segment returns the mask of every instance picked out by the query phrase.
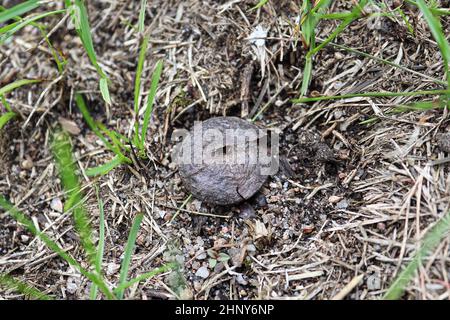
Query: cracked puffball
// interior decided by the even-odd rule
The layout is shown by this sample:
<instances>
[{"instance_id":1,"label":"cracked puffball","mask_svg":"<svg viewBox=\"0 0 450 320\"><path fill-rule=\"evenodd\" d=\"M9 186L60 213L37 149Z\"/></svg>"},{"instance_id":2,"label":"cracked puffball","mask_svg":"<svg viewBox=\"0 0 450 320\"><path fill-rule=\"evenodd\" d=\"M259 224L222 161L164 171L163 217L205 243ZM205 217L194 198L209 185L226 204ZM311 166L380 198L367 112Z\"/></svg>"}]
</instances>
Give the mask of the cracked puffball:
<instances>
[{"instance_id":1,"label":"cracked puffball","mask_svg":"<svg viewBox=\"0 0 450 320\"><path fill-rule=\"evenodd\" d=\"M179 167L179 172L184 185L195 197L207 203L215 205L232 205L248 199L254 195L262 186L269 176L262 173L263 164L259 157L255 157L255 148L261 148L261 139L266 135L255 125L236 117L216 117L200 122L196 122L193 128L184 138L177 151L176 157Z\"/></svg>"}]
</instances>

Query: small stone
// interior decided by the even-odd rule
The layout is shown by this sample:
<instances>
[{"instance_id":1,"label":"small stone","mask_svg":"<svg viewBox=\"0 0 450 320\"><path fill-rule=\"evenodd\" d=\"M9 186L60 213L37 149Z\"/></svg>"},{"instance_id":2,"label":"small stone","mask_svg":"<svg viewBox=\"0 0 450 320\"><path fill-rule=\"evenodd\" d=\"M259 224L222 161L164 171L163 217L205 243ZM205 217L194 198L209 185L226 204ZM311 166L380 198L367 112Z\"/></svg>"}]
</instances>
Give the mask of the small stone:
<instances>
[{"instance_id":1,"label":"small stone","mask_svg":"<svg viewBox=\"0 0 450 320\"><path fill-rule=\"evenodd\" d=\"M334 196L330 196L328 199L329 203L334 204L338 203L338 202L343 198L338 196L332 195Z\"/></svg>"},{"instance_id":2,"label":"small stone","mask_svg":"<svg viewBox=\"0 0 450 320\"><path fill-rule=\"evenodd\" d=\"M32 160L31 159L27 159L25 160L21 163L21 167L24 169L28 170L32 169L34 165Z\"/></svg>"},{"instance_id":3,"label":"small stone","mask_svg":"<svg viewBox=\"0 0 450 320\"><path fill-rule=\"evenodd\" d=\"M277 189L279 187L277 183L273 182L272 182L269 184L270 188Z\"/></svg>"},{"instance_id":4,"label":"small stone","mask_svg":"<svg viewBox=\"0 0 450 320\"><path fill-rule=\"evenodd\" d=\"M60 213L64 212L63 211L63 204L60 198L53 198L50 204L51 209Z\"/></svg>"},{"instance_id":5,"label":"small stone","mask_svg":"<svg viewBox=\"0 0 450 320\"><path fill-rule=\"evenodd\" d=\"M165 215L166 217L167 212L156 207L155 206L155 211L157 215L157 217L162 218L160 219L164 219Z\"/></svg>"},{"instance_id":6,"label":"small stone","mask_svg":"<svg viewBox=\"0 0 450 320\"><path fill-rule=\"evenodd\" d=\"M247 285L248 283L244 278L242 274L238 274L236 277L237 284L238 283L242 285Z\"/></svg>"},{"instance_id":7,"label":"small stone","mask_svg":"<svg viewBox=\"0 0 450 320\"><path fill-rule=\"evenodd\" d=\"M315 227L313 226L315 225L304 225L302 228L303 233L305 234L309 234L313 232Z\"/></svg>"},{"instance_id":8,"label":"small stone","mask_svg":"<svg viewBox=\"0 0 450 320\"><path fill-rule=\"evenodd\" d=\"M266 197L262 194L260 193L256 195L255 199L256 205L260 208L266 207L268 205Z\"/></svg>"},{"instance_id":9,"label":"small stone","mask_svg":"<svg viewBox=\"0 0 450 320\"><path fill-rule=\"evenodd\" d=\"M385 231L386 230L386 226L385 223L381 222L380 222L378 223L377 224L377 229L381 231Z\"/></svg>"},{"instance_id":10,"label":"small stone","mask_svg":"<svg viewBox=\"0 0 450 320\"><path fill-rule=\"evenodd\" d=\"M240 218L244 219L245 220L253 218L256 216L255 211L251 205L249 203L245 202L240 206L240 212L239 214Z\"/></svg>"},{"instance_id":11,"label":"small stone","mask_svg":"<svg viewBox=\"0 0 450 320\"><path fill-rule=\"evenodd\" d=\"M204 244L205 244L203 239L201 237L197 237L196 242L198 246L204 246Z\"/></svg>"},{"instance_id":12,"label":"small stone","mask_svg":"<svg viewBox=\"0 0 450 320\"><path fill-rule=\"evenodd\" d=\"M341 118L342 118L343 114L343 111L341 110L336 110L334 113L334 118L337 120Z\"/></svg>"},{"instance_id":13,"label":"small stone","mask_svg":"<svg viewBox=\"0 0 450 320\"><path fill-rule=\"evenodd\" d=\"M200 201L196 199L194 199L191 203L192 207L193 205L196 211L201 211L202 204L201 201Z\"/></svg>"},{"instance_id":14,"label":"small stone","mask_svg":"<svg viewBox=\"0 0 450 320\"><path fill-rule=\"evenodd\" d=\"M79 135L81 131L80 129L74 121L61 117L60 118L59 116L58 121L63 129L69 133L73 135Z\"/></svg>"},{"instance_id":15,"label":"small stone","mask_svg":"<svg viewBox=\"0 0 450 320\"><path fill-rule=\"evenodd\" d=\"M108 263L110 264L107 264L106 273L108 275L112 275L114 274L119 270L120 266L119 264L112 263Z\"/></svg>"},{"instance_id":16,"label":"small stone","mask_svg":"<svg viewBox=\"0 0 450 320\"><path fill-rule=\"evenodd\" d=\"M207 255L208 254L204 251L200 253L196 256L196 259L201 260L202 260L206 259Z\"/></svg>"},{"instance_id":17,"label":"small stone","mask_svg":"<svg viewBox=\"0 0 450 320\"><path fill-rule=\"evenodd\" d=\"M347 209L349 205L347 200L345 199L344 199L340 201L336 204L336 208L338 209L342 209L343 210Z\"/></svg>"},{"instance_id":18,"label":"small stone","mask_svg":"<svg viewBox=\"0 0 450 320\"><path fill-rule=\"evenodd\" d=\"M78 288L78 286L74 278L70 277L67 280L66 289L69 294L75 294Z\"/></svg>"},{"instance_id":19,"label":"small stone","mask_svg":"<svg viewBox=\"0 0 450 320\"><path fill-rule=\"evenodd\" d=\"M209 276L209 271L206 266L203 266L199 268L195 274L198 277L205 279Z\"/></svg>"},{"instance_id":20,"label":"small stone","mask_svg":"<svg viewBox=\"0 0 450 320\"><path fill-rule=\"evenodd\" d=\"M194 261L192 264L192 268L195 270L200 269L201 265L198 261Z\"/></svg>"},{"instance_id":21,"label":"small stone","mask_svg":"<svg viewBox=\"0 0 450 320\"><path fill-rule=\"evenodd\" d=\"M439 291L444 289L444 286L441 284L427 284L425 285L426 289L427 289L431 291Z\"/></svg>"},{"instance_id":22,"label":"small stone","mask_svg":"<svg viewBox=\"0 0 450 320\"><path fill-rule=\"evenodd\" d=\"M375 274L371 275L367 278L367 286L368 290L379 290L381 287L381 282L379 277Z\"/></svg>"},{"instance_id":23,"label":"small stone","mask_svg":"<svg viewBox=\"0 0 450 320\"><path fill-rule=\"evenodd\" d=\"M280 201L281 199L282 198L278 195L272 195L274 196L270 196L268 199L268 202L271 203L276 203Z\"/></svg>"},{"instance_id":24,"label":"small stone","mask_svg":"<svg viewBox=\"0 0 450 320\"><path fill-rule=\"evenodd\" d=\"M255 239L266 237L270 236L269 235L269 232L266 227L264 223L258 220L256 220L254 229L255 235L254 234Z\"/></svg>"},{"instance_id":25,"label":"small stone","mask_svg":"<svg viewBox=\"0 0 450 320\"><path fill-rule=\"evenodd\" d=\"M202 287L202 283L199 281L194 281L193 284L194 290L198 292L200 291Z\"/></svg>"},{"instance_id":26,"label":"small stone","mask_svg":"<svg viewBox=\"0 0 450 320\"><path fill-rule=\"evenodd\" d=\"M29 240L29 236L25 235L21 235L21 241L25 243L27 243Z\"/></svg>"}]
</instances>

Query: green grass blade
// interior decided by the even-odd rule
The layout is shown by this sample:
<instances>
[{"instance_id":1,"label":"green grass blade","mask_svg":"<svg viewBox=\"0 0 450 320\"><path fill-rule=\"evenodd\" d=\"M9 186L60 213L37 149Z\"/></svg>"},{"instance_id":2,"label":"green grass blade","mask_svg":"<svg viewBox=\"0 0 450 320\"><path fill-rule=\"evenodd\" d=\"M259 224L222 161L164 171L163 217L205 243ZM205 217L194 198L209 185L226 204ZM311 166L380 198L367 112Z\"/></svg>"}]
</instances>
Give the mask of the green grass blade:
<instances>
[{"instance_id":1,"label":"green grass blade","mask_svg":"<svg viewBox=\"0 0 450 320\"><path fill-rule=\"evenodd\" d=\"M101 132L105 135L111 140L113 144L119 151L119 153L121 153L120 150L122 149L126 149L127 147L119 140L121 139L119 134L117 132L107 129L102 123L98 122L96 122L97 127L101 130Z\"/></svg>"},{"instance_id":2,"label":"green grass blade","mask_svg":"<svg viewBox=\"0 0 450 320\"><path fill-rule=\"evenodd\" d=\"M74 24L78 34L81 40L86 52L92 64L95 68L100 76L100 87L102 95L106 103L110 103L108 84L107 76L101 67L98 62L93 43L86 6L84 0L65 0L66 6L70 13Z\"/></svg>"},{"instance_id":3,"label":"green grass blade","mask_svg":"<svg viewBox=\"0 0 450 320\"><path fill-rule=\"evenodd\" d=\"M360 0L358 4L353 8L349 16L342 21L339 25L332 33L332 34L319 45L310 49L307 54L306 57L307 64L305 66L304 77L302 81L302 85L300 95L302 97L306 95L310 83L312 71L312 61L309 66L307 61L311 60L314 55L329 43L333 40L350 24L361 16L362 10L366 4L367 4L368 0Z\"/></svg>"},{"instance_id":4,"label":"green grass blade","mask_svg":"<svg viewBox=\"0 0 450 320\"><path fill-rule=\"evenodd\" d=\"M305 62L305 67L304 67L302 83L301 87L301 91L300 93L302 97L305 96L308 90L311 79L312 73L312 58L307 56Z\"/></svg>"},{"instance_id":5,"label":"green grass blade","mask_svg":"<svg viewBox=\"0 0 450 320\"><path fill-rule=\"evenodd\" d=\"M302 13L301 26L302 34L304 42L309 49L309 51L306 56L301 89L300 94L301 96L305 96L307 92L312 76L312 66L313 62L312 60L313 54L310 54L315 51L316 45L316 35L315 30L319 21L320 15L327 9L330 4L330 0L319 0L314 4L308 1L304 1L302 7Z\"/></svg>"},{"instance_id":6,"label":"green grass blade","mask_svg":"<svg viewBox=\"0 0 450 320\"><path fill-rule=\"evenodd\" d=\"M84 0L66 0L66 6L68 7L73 21L78 34L81 40L91 62L101 77L102 78L108 78L98 63L92 39L87 10L85 5Z\"/></svg>"},{"instance_id":7,"label":"green grass blade","mask_svg":"<svg viewBox=\"0 0 450 320\"><path fill-rule=\"evenodd\" d=\"M16 89L17 88L30 84L36 83L41 81L42 80L28 79L22 79L6 85L0 88L0 96L2 96Z\"/></svg>"},{"instance_id":8,"label":"green grass blade","mask_svg":"<svg viewBox=\"0 0 450 320\"><path fill-rule=\"evenodd\" d=\"M360 0L358 4L352 9L351 14L350 16L343 20L339 26L334 30L330 36L325 39L322 43L309 52L308 52L307 56L312 56L322 49L329 43L335 39L341 32L345 30L346 27L352 23L352 22L360 17L363 9L366 5L368 1L369 0Z\"/></svg>"},{"instance_id":9,"label":"green grass blade","mask_svg":"<svg viewBox=\"0 0 450 320\"><path fill-rule=\"evenodd\" d=\"M138 31L139 33L143 33L144 32L145 24L145 17L147 4L147 0L141 0L141 5L139 17L138 26Z\"/></svg>"},{"instance_id":10,"label":"green grass blade","mask_svg":"<svg viewBox=\"0 0 450 320\"><path fill-rule=\"evenodd\" d=\"M10 30L16 26L21 22L24 20L19 16L15 16L10 18L14 20L17 22L12 23L1 28L0 29L0 35ZM8 9L4 7L5 6L0 5L0 14L3 12L10 10L12 8ZM34 22L33 21L30 25L40 28L42 28L44 27L39 24Z\"/></svg>"},{"instance_id":11,"label":"green grass blade","mask_svg":"<svg viewBox=\"0 0 450 320\"><path fill-rule=\"evenodd\" d=\"M2 196L0 194L0 208L2 208L13 218L19 223L25 226L27 230L42 241L43 241L45 245L77 270L83 275L90 280L98 285L99 289L103 292L108 299L115 299L115 296L109 289L102 278L95 274L91 273L85 269L71 256L58 246L58 244L52 240L44 233L40 231L35 227L34 223Z\"/></svg>"},{"instance_id":12,"label":"green grass blade","mask_svg":"<svg viewBox=\"0 0 450 320\"><path fill-rule=\"evenodd\" d=\"M4 96L2 96L4 95L0 96L0 100L4 106L6 110L6 111L11 112L12 112L12 108L11 107Z\"/></svg>"},{"instance_id":13,"label":"green grass blade","mask_svg":"<svg viewBox=\"0 0 450 320\"><path fill-rule=\"evenodd\" d=\"M450 229L450 211L426 234L422 244L414 256L413 260L409 262L406 268L402 271L391 285L383 298L386 300L393 300L401 298L404 292L406 285L409 283L416 272L423 259L440 243Z\"/></svg>"},{"instance_id":14,"label":"green grass blade","mask_svg":"<svg viewBox=\"0 0 450 320\"><path fill-rule=\"evenodd\" d=\"M135 278L129 281L125 282L119 286L113 292L117 294L121 291L125 290L131 286L144 280L146 280L162 273L164 273L172 270L176 267L174 263L169 263L161 267L155 269L151 271L138 276Z\"/></svg>"},{"instance_id":15,"label":"green grass blade","mask_svg":"<svg viewBox=\"0 0 450 320\"><path fill-rule=\"evenodd\" d=\"M93 265L95 261L96 251L92 238L92 230L90 224L88 215L83 204L83 197L76 170L75 162L73 158L71 144L67 133L61 132L54 133L52 143L52 149L59 173L61 181L68 198L65 209L66 211L72 209L72 214L76 230L79 235L81 243L87 255L89 262Z\"/></svg>"},{"instance_id":16,"label":"green grass blade","mask_svg":"<svg viewBox=\"0 0 450 320\"><path fill-rule=\"evenodd\" d=\"M16 113L12 112L8 112L0 116L0 130L5 126L7 122L8 122L16 116Z\"/></svg>"},{"instance_id":17,"label":"green grass blade","mask_svg":"<svg viewBox=\"0 0 450 320\"><path fill-rule=\"evenodd\" d=\"M104 144L107 148L116 154L122 161L127 163L131 163L131 160L122 154L119 147L112 144L106 139L98 125L98 123L92 118L83 98L81 94L77 93L75 95L75 101L79 109L88 125L94 132L97 136Z\"/></svg>"},{"instance_id":18,"label":"green grass blade","mask_svg":"<svg viewBox=\"0 0 450 320\"><path fill-rule=\"evenodd\" d=\"M128 272L131 260L131 257L134 251L135 243L137 236L137 234L144 216L143 214L138 214L135 218L132 225L128 238L124 254L124 257L121 266L120 274L118 287L123 286L127 281ZM122 299L124 294L124 290L117 290L117 295L118 299Z\"/></svg>"},{"instance_id":19,"label":"green grass blade","mask_svg":"<svg viewBox=\"0 0 450 320\"><path fill-rule=\"evenodd\" d=\"M22 281L18 280L11 276L7 275L0 275L0 286L6 287L22 294L29 298L33 298L39 300L53 300L52 296L49 296L37 289Z\"/></svg>"},{"instance_id":20,"label":"green grass blade","mask_svg":"<svg viewBox=\"0 0 450 320\"><path fill-rule=\"evenodd\" d=\"M269 0L260 0L256 5L249 10L250 11L256 10L262 7L266 4L267 4Z\"/></svg>"},{"instance_id":21,"label":"green grass blade","mask_svg":"<svg viewBox=\"0 0 450 320\"><path fill-rule=\"evenodd\" d=\"M136 76L134 90L134 109L135 121L135 125L134 140L138 141L139 132L138 131L139 126L138 122L139 116L139 101L141 93L141 85L142 73L149 41L149 36L145 36L143 39L139 54L137 70L136 71Z\"/></svg>"},{"instance_id":22,"label":"green grass blade","mask_svg":"<svg viewBox=\"0 0 450 320\"><path fill-rule=\"evenodd\" d=\"M97 251L95 263L95 269L98 276L101 276L102 270L102 264L104 252L105 236L105 224L104 205L102 200L99 195L98 187L96 187L96 193L99 210L99 238L97 247ZM98 291L98 287L94 282L91 287L90 294L90 300L96 300Z\"/></svg>"},{"instance_id":23,"label":"green grass blade","mask_svg":"<svg viewBox=\"0 0 450 320\"><path fill-rule=\"evenodd\" d=\"M344 50L348 52L368 58L377 61L408 72L416 75L430 80L438 84L442 85L446 85L448 83L447 82L430 76L426 74L408 68L386 59L380 58L359 50L351 48L347 46L334 43L329 43L330 46ZM323 41L320 39L318 39L318 41Z\"/></svg>"},{"instance_id":24,"label":"green grass blade","mask_svg":"<svg viewBox=\"0 0 450 320\"><path fill-rule=\"evenodd\" d=\"M100 166L92 168L87 169L85 173L86 173L87 176L95 176L104 175L106 174L115 168L123 164L123 161L119 158L121 157L116 156L110 161Z\"/></svg>"},{"instance_id":25,"label":"green grass blade","mask_svg":"<svg viewBox=\"0 0 450 320\"><path fill-rule=\"evenodd\" d=\"M49 38L47 33L43 27L39 25L37 25L37 27L40 31L44 38L50 50L54 60L57 65L58 71L60 75L63 73L65 65L66 65L67 61L64 57L63 55L58 54L58 53L52 44Z\"/></svg>"},{"instance_id":26,"label":"green grass blade","mask_svg":"<svg viewBox=\"0 0 450 320\"><path fill-rule=\"evenodd\" d=\"M75 93L75 101L79 109L88 125L107 147L111 146L110 145L108 141L105 138L98 127L97 124L92 117L82 96L80 93Z\"/></svg>"},{"instance_id":27,"label":"green grass blade","mask_svg":"<svg viewBox=\"0 0 450 320\"><path fill-rule=\"evenodd\" d=\"M67 10L55 10L57 11L52 11L44 13L30 17L26 17L22 22L18 23L13 23L13 27L9 27L5 29L0 30L3 35L0 38L0 44L2 44L10 37L15 33L24 27L36 21L49 16L67 12L65 11Z\"/></svg>"},{"instance_id":28,"label":"green grass blade","mask_svg":"<svg viewBox=\"0 0 450 320\"><path fill-rule=\"evenodd\" d=\"M161 76L163 67L163 63L162 60L159 60L154 71L152 76L152 80L145 112L144 117L142 128L141 137L141 151L143 152L146 137L151 116L153 109L154 101L156 96L157 90Z\"/></svg>"},{"instance_id":29,"label":"green grass blade","mask_svg":"<svg viewBox=\"0 0 450 320\"><path fill-rule=\"evenodd\" d=\"M302 8L302 18L300 22L301 24L301 29L303 38L308 49L312 46L312 41L314 41L315 27L315 20L314 16L311 11L312 10L312 6L313 4L309 1L303 1Z\"/></svg>"},{"instance_id":30,"label":"green grass blade","mask_svg":"<svg viewBox=\"0 0 450 320\"><path fill-rule=\"evenodd\" d=\"M32 10L40 6L39 0L29 0L24 2L10 8L0 13L0 24L4 22L17 16L19 16Z\"/></svg>"},{"instance_id":31,"label":"green grass blade","mask_svg":"<svg viewBox=\"0 0 450 320\"><path fill-rule=\"evenodd\" d=\"M428 24L430 28L431 32L437 43L440 49L444 64L444 68L446 73L447 81L447 88L450 89L450 74L449 70L450 56L450 45L446 38L445 34L442 28L440 21L433 14L430 9L426 4L424 0L417 0L417 5L424 15L424 17ZM448 95L449 102L450 104L450 95Z\"/></svg>"},{"instance_id":32,"label":"green grass blade","mask_svg":"<svg viewBox=\"0 0 450 320\"><path fill-rule=\"evenodd\" d=\"M108 84L108 79L106 78L101 78L99 82L99 85L103 100L108 104L111 105L112 103L109 91Z\"/></svg>"},{"instance_id":33,"label":"green grass blade","mask_svg":"<svg viewBox=\"0 0 450 320\"><path fill-rule=\"evenodd\" d=\"M345 99L349 98L362 97L389 97L410 96L433 95L445 95L450 94L450 90L423 90L425 91L405 92L370 92L362 93L348 94L333 96L323 96L307 98L300 98L291 100L291 102L296 103L301 103L321 101L334 100Z\"/></svg>"}]
</instances>

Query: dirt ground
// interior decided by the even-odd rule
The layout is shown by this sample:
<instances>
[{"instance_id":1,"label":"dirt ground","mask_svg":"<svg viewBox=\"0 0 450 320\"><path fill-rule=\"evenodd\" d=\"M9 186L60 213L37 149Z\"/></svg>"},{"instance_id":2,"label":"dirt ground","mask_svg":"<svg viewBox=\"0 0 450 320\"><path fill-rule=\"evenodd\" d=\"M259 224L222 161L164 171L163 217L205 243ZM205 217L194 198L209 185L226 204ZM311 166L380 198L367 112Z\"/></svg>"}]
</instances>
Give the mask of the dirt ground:
<instances>
[{"instance_id":1,"label":"dirt ground","mask_svg":"<svg viewBox=\"0 0 450 320\"><path fill-rule=\"evenodd\" d=\"M138 20L139 1L88 1L94 45L101 65L111 80L112 106L106 106L98 89L98 78L74 30L67 26L68 16L50 17L44 20L52 32L51 41L68 59L66 71L60 76L47 46L38 30L29 26L0 48L0 87L17 79L33 78L46 79L43 83L18 89L6 98L22 118L8 124L0 134L0 193L9 199L79 261L86 261L69 215L61 210L65 199L49 146L49 135L61 123L71 122L73 148L85 189L86 201L94 229L98 228L98 207L95 192L96 185L104 202L107 226L104 268L109 283L117 284L124 247L133 217L140 212L145 213L130 271L134 276L160 266L173 257L183 263L184 290L176 291L173 275L162 274L131 288L126 295L129 299L193 298L198 299L330 299L339 294L353 280L358 280L345 299L379 299L405 264L410 261L423 236L450 208L450 178L448 154L438 147L439 134L450 131L448 110L393 112L394 107L430 97L358 98L295 105L289 101L299 96L305 52L294 25L300 11L296 1L271 1L260 10L249 11L256 1L149 0L146 21L152 35L143 77L147 82L158 59L164 59L164 69L147 139L147 150L150 160L139 168L124 165L99 178L87 178L83 171L113 158L85 123L73 100L74 91L82 91L95 119L127 136L132 128L134 77L139 53L140 37L133 27ZM329 44L315 56L309 95L330 95L374 91L416 91L442 88L435 80L444 80L443 62L425 21L415 7L402 4L414 30L413 36L399 15L371 19L368 14L382 10L374 5L367 5L366 16L351 24L334 42L407 67L401 69ZM195 120L204 120L216 115L253 116L262 110L254 123L281 134L282 167L250 201L233 207L211 207L195 199L182 206L188 196L170 156L172 148L171 133L178 128L191 128ZM87 299L90 283L0 210L0 272L8 272L61 299ZM448 299L450 295L450 236L424 262L407 289L404 299ZM258 61L248 37L259 26L268 30L264 62ZM317 39L325 39L339 25L337 20L322 20L317 29ZM341 12L352 8L354 1L333 1L329 12ZM377 1L390 13L403 1ZM20 294L0 289L0 299L22 299ZM442 21L446 34L450 34L449 16ZM62 4L49 4L52 9L62 8Z\"/></svg>"}]
</instances>

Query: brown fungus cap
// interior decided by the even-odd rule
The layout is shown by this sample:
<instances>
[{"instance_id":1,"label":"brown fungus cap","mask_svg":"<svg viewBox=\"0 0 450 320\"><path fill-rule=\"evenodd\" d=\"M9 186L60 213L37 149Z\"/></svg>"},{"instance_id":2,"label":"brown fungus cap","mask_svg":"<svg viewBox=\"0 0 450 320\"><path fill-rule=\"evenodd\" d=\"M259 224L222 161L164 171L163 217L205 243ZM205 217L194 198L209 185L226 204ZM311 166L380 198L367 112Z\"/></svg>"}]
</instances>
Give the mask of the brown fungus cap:
<instances>
[{"instance_id":1,"label":"brown fungus cap","mask_svg":"<svg viewBox=\"0 0 450 320\"><path fill-rule=\"evenodd\" d=\"M195 197L209 204L222 205L232 205L250 198L261 188L268 176L261 173L261 165L259 160L251 161L250 143L262 138L261 132L256 125L236 117L216 117L195 124L188 135L184 138L180 149L182 153L187 151L191 163L178 159L180 175L185 186ZM220 136L229 138L231 133L233 139L217 139L217 134L213 140L210 135L213 131ZM237 143L244 133L254 132L255 136L246 138ZM199 154L202 149L203 158L201 163L194 161L195 156ZM245 161L235 161L239 157ZM209 161L212 160L222 159L217 162ZM234 144L229 142L234 140Z\"/></svg>"}]
</instances>

